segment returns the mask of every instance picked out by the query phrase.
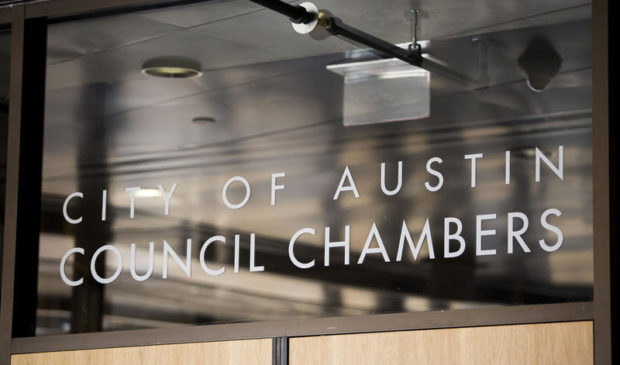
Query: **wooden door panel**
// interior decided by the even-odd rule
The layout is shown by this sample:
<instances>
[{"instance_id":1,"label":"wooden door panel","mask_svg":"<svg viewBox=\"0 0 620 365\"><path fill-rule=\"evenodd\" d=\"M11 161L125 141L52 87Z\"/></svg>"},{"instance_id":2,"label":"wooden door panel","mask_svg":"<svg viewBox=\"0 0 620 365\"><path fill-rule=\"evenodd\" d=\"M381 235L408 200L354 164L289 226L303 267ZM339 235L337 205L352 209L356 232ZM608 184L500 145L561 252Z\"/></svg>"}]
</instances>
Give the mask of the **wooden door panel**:
<instances>
[{"instance_id":1,"label":"wooden door panel","mask_svg":"<svg viewBox=\"0 0 620 365\"><path fill-rule=\"evenodd\" d=\"M256 340L233 341L167 345L145 346L134 347L71 351L13 355L11 365L147 365L171 365L181 364L185 365L226 364L244 364L271 365L272 349L272 339L260 339Z\"/></svg>"},{"instance_id":2,"label":"wooden door panel","mask_svg":"<svg viewBox=\"0 0 620 365\"><path fill-rule=\"evenodd\" d=\"M581 365L593 363L593 336L592 321L559 323L516 325L392 332L346 335L308 337L291 339L289 344L290 358L290 365L315 364L335 365L354 364L498 364L577 364Z\"/></svg>"}]
</instances>

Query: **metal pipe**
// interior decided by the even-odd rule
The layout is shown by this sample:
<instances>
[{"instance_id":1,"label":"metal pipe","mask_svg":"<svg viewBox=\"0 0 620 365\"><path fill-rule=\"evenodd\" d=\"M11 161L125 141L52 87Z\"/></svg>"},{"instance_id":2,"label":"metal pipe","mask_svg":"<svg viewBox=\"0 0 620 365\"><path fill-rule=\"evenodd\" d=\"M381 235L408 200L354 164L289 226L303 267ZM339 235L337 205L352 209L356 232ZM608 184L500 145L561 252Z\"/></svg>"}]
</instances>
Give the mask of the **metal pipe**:
<instances>
[{"instance_id":1,"label":"metal pipe","mask_svg":"<svg viewBox=\"0 0 620 365\"><path fill-rule=\"evenodd\" d=\"M348 25L338 18L333 17L325 23L325 29L332 35L340 36L374 49L385 54L399 59L410 64L441 75L452 80L475 90L480 88L479 83L472 79L434 61L424 58L419 47L413 47L411 51L364 32Z\"/></svg>"},{"instance_id":2,"label":"metal pipe","mask_svg":"<svg viewBox=\"0 0 620 365\"><path fill-rule=\"evenodd\" d=\"M303 7L298 5L292 5L280 0L249 0L258 4L277 12L286 16L294 23L298 24L303 23L307 23L315 19L316 15L309 12Z\"/></svg>"},{"instance_id":3,"label":"metal pipe","mask_svg":"<svg viewBox=\"0 0 620 365\"><path fill-rule=\"evenodd\" d=\"M408 50L367 33L346 24L340 19L336 17L332 17L329 12L321 10L318 15L310 12L305 8L299 5L294 6L279 0L249 0L289 17L293 23L299 24L301 23L305 24L310 23L318 18L319 20L316 26L321 27L331 35L340 36L351 41L355 42L376 50L386 55L397 58L412 65L419 67L431 72L434 72L475 90L480 89L480 85L476 80L472 79L434 61L422 57L421 51L421 47L412 47Z\"/></svg>"},{"instance_id":4,"label":"metal pipe","mask_svg":"<svg viewBox=\"0 0 620 365\"><path fill-rule=\"evenodd\" d=\"M475 91L479 91L487 87L479 82L479 81L469 77L439 63L433 61L427 58L422 57L422 61L419 67L428 71L432 73L435 73L443 76L469 88Z\"/></svg>"},{"instance_id":5,"label":"metal pipe","mask_svg":"<svg viewBox=\"0 0 620 365\"><path fill-rule=\"evenodd\" d=\"M330 34L344 37L350 40L361 44L416 66L420 66L422 62L422 58L420 52L411 52L396 45L352 27L346 24L340 19L336 17L332 17L325 25L325 28Z\"/></svg>"}]
</instances>

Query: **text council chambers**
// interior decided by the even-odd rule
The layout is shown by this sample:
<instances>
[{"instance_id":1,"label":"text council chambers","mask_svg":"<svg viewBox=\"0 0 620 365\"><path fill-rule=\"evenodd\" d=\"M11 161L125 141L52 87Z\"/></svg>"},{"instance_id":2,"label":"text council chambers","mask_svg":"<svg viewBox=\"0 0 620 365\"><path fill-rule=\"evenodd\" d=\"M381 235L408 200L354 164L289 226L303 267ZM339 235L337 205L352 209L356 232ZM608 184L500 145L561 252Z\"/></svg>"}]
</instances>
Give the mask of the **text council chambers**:
<instances>
[{"instance_id":1,"label":"text council chambers","mask_svg":"<svg viewBox=\"0 0 620 365\"><path fill-rule=\"evenodd\" d=\"M98 248L90 258L90 274L98 283L107 284L114 282L121 274L123 266L123 253L114 245L106 244ZM427 218L417 239L411 234L411 230L403 219L395 262L401 262L407 249L416 261L422 248L426 243L429 259L436 259L429 221ZM506 252L511 255L515 250L531 253L531 249L522 237L530 225L530 217L521 212L509 212L505 218L507 223ZM462 235L463 227L462 220L456 217L445 217L443 224L443 259L460 257L466 250L466 242ZM243 176L236 176L229 179L222 187L222 201L229 209L240 209L246 205L251 195L250 183ZM535 220L543 229L552 233L556 238L550 242L542 238L536 243L546 252L555 252L563 245L563 232L554 220L563 215L559 209L547 208ZM186 239L186 252L179 255L167 241L163 239L162 266L162 278L167 279L170 257L188 277L192 277L192 239ZM388 264L391 260L375 222L370 227L363 248L355 263L360 266L368 255L377 255ZM497 248L485 247L484 237L496 235L496 229L484 229L485 223L498 219L497 214L475 215L475 256L497 255ZM343 240L332 240L331 227L324 227L324 245L323 266L330 266L330 252L336 248L344 251L342 264L350 266L350 226L345 224ZM206 262L207 250L213 245L226 245L228 240L224 236L216 235L203 242L198 252L198 263L206 275L217 276L227 272L227 265ZM564 181L564 147L559 145L557 163L552 162L540 149L535 148L535 182L540 183L542 165L546 166L560 181ZM303 236L317 236L314 228L305 227L298 230L292 235L288 245L288 256L291 263L299 269L311 269L317 265L316 259L302 261L295 255L295 244ZM139 274L136 265L136 243L131 243L129 272L135 281L145 281L153 275L155 241L149 243L148 267ZM425 188L432 192L440 192L444 183L444 175L441 171L442 158L434 157L427 160L426 167L430 181L424 183ZM334 191L333 200L338 200L343 193L353 194L356 199L360 197L351 171L347 165ZM78 246L66 251L61 260L59 271L62 279L68 286L78 286L84 283L84 277L69 278L66 272L67 262L72 255L85 255L85 249ZM398 161L397 182L394 188L386 188L386 163L380 163L381 189L384 195L391 196L398 194L402 187L402 161ZM271 175L270 204L275 206L277 192L285 189L285 172L278 172ZM265 271L264 266L256 262L256 239L254 233L249 233L249 262L247 266L250 272ZM100 255L107 252L116 257L112 275L97 271L95 263ZM82 192L74 192L65 199L62 212L65 220L71 224L81 224L82 216L70 216L67 208L71 200L84 198ZM484 157L482 153L463 155L471 169L470 187L476 188L476 161ZM169 215L171 200L179 184L175 183L167 191L162 185L158 186L164 201L164 215ZM228 189L233 184L242 186L245 190L244 198L238 203L231 202L228 197ZM240 269L240 235L235 235L233 245L234 249L233 272L238 273ZM127 187L130 220L134 218L136 193L141 187ZM511 181L510 163L511 159L510 151L505 151L505 184L509 185ZM107 191L102 189L101 221L106 221Z\"/></svg>"}]
</instances>

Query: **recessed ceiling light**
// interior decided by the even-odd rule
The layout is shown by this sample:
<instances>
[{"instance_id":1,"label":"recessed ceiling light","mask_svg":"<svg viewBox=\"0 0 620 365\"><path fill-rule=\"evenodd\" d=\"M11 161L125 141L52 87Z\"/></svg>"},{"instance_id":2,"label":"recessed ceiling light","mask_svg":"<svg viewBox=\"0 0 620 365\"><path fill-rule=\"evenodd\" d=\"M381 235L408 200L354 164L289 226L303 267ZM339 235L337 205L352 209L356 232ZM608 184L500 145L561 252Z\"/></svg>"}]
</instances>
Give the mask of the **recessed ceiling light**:
<instances>
[{"instance_id":1,"label":"recessed ceiling light","mask_svg":"<svg viewBox=\"0 0 620 365\"><path fill-rule=\"evenodd\" d=\"M163 196L160 190L158 189L147 188L143 188L135 192L135 196L137 197L146 198L151 198Z\"/></svg>"},{"instance_id":2,"label":"recessed ceiling light","mask_svg":"<svg viewBox=\"0 0 620 365\"><path fill-rule=\"evenodd\" d=\"M142 71L145 75L168 78L191 78L200 77L202 74L200 62L189 58L172 56L165 57L159 57L150 59L144 62L142 66Z\"/></svg>"},{"instance_id":3,"label":"recessed ceiling light","mask_svg":"<svg viewBox=\"0 0 620 365\"><path fill-rule=\"evenodd\" d=\"M527 146L521 147L514 149L512 153L515 159L519 159L528 160L532 160L536 158L536 147ZM551 158L555 156L555 152L551 150L540 149L540 152L548 158Z\"/></svg>"},{"instance_id":4,"label":"recessed ceiling light","mask_svg":"<svg viewBox=\"0 0 620 365\"><path fill-rule=\"evenodd\" d=\"M200 116L198 117L196 117L192 118L192 122L198 124L216 123L216 119L212 117Z\"/></svg>"}]
</instances>

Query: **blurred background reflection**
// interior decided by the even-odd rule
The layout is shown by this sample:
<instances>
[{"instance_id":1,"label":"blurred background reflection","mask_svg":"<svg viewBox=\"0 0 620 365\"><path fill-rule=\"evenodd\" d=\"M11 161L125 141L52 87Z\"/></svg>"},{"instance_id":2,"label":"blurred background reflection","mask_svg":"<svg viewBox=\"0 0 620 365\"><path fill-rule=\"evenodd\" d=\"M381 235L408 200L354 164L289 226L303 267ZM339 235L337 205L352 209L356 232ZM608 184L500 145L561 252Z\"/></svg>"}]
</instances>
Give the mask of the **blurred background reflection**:
<instances>
[{"instance_id":1,"label":"blurred background reflection","mask_svg":"<svg viewBox=\"0 0 620 365\"><path fill-rule=\"evenodd\" d=\"M591 4L577 1L492 0L462 1L316 0L318 7L328 9L352 25L395 43L410 41L410 8L422 8L421 38L430 41L425 52L451 68L480 81L481 90L473 90L434 73L430 77L430 117L423 119L349 127L343 127L343 79L325 66L377 57L335 37L320 41L295 34L287 19L244 0L224 0L50 25L48 39L42 209L38 294L37 335L44 334L385 313L592 300ZM115 282L104 286L89 277L89 255L108 242L124 253L123 272ZM141 67L149 58L179 56L200 62L201 78L158 78L142 74ZM394 262L403 219L417 238L429 218L437 259L431 260L425 247L415 262L406 250L403 262ZM524 237L533 251L506 254L506 213L525 212L533 222ZM555 237L534 223L548 207L560 209L565 242L559 251L546 254L536 242ZM442 258L443 217L461 218L467 249L458 259ZM228 209L221 200L221 188L232 176L244 176L253 190L248 204L239 210ZM191 279L173 262L167 279L162 279L162 240L183 254L187 237L193 240ZM136 242L139 256L147 258L149 241L155 241L155 263L152 278L138 284L129 273L129 245ZM535 183L533 147L538 147L557 162L558 145L564 145L564 181L545 170L541 183ZM342 240L346 224L351 230L351 265L343 266L343 250L333 250L331 267L323 267L323 228L331 226L332 240ZM474 256L475 215L496 213L499 219L488 224L498 235L485 238L485 246L497 248L497 256ZM155 192L136 198L135 218L130 220L128 187L157 188L161 183L168 191L174 182L180 184L171 200L170 216L163 215L163 198ZM368 255L363 265L355 265L374 221L393 261L385 264L379 255ZM197 253L202 243L214 235L226 236L227 244L212 246L206 260L215 267L228 263L225 274L214 278L201 271ZM59 277L59 262L65 252L75 246L86 248L86 261L73 256L66 269L84 277L84 285L70 288ZM303 227L315 228L317 237L303 236L295 246L301 262L316 258L316 267L301 271L289 261L287 249L290 236ZM424 165L434 155L443 159L444 187L434 194L423 186L431 178ZM387 162L388 187L394 187L397 161L403 161L403 188L396 196L385 196L380 189L380 163ZM70 206L70 213L85 217L81 225L69 225L62 217L63 200L74 191L84 192L84 199ZM349 191L333 201L334 192L347 165L361 194L358 200ZM533 91L525 73L544 69L553 76L542 92ZM257 264L265 266L265 272L248 272L249 233L256 233ZM276 206L270 206L271 173L285 172L285 190L278 192ZM485 158L478 160L476 189L470 187L470 164L463 155L482 152ZM241 272L232 272L234 234L241 235ZM117 260L110 255L96 262L99 272L113 275ZM504 185L504 153L512 150L512 184ZM560 58L559 70L540 61L547 50ZM101 190L108 190L107 221L101 222ZM233 184L229 195L235 203L243 199L243 191Z\"/></svg>"}]
</instances>

